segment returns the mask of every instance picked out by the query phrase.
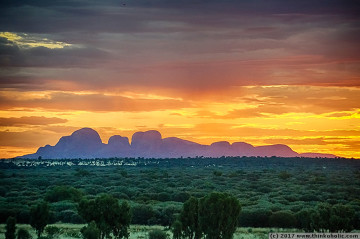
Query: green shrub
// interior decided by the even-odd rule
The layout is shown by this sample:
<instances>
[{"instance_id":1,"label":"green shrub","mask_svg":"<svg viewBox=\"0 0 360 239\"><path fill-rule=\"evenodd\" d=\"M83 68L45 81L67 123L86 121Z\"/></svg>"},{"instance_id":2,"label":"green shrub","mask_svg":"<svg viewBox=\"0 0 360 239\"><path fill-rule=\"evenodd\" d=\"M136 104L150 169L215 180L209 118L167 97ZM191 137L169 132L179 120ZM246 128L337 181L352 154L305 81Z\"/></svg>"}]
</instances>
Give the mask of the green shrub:
<instances>
[{"instance_id":1,"label":"green shrub","mask_svg":"<svg viewBox=\"0 0 360 239\"><path fill-rule=\"evenodd\" d=\"M274 213L270 216L269 221L270 226L274 227L287 228L295 228L297 223L296 218L291 211L279 211Z\"/></svg>"},{"instance_id":2,"label":"green shrub","mask_svg":"<svg viewBox=\"0 0 360 239\"><path fill-rule=\"evenodd\" d=\"M80 201L83 195L84 194L80 191L72 187L66 186L56 186L46 193L45 197L45 201L46 200L50 202L56 202L66 200L71 200L75 202L76 202Z\"/></svg>"},{"instance_id":3,"label":"green shrub","mask_svg":"<svg viewBox=\"0 0 360 239\"><path fill-rule=\"evenodd\" d=\"M331 232L335 232L342 231L348 232L352 230L354 226L355 222L355 214L354 210L350 207L345 205L339 204L332 205L325 203L320 203L313 212L310 216L312 229L317 231L328 230Z\"/></svg>"},{"instance_id":4,"label":"green shrub","mask_svg":"<svg viewBox=\"0 0 360 239\"><path fill-rule=\"evenodd\" d=\"M173 239L181 239L182 237L182 223L178 220L177 220L172 224L171 228L173 235Z\"/></svg>"},{"instance_id":5,"label":"green shrub","mask_svg":"<svg viewBox=\"0 0 360 239\"><path fill-rule=\"evenodd\" d=\"M31 209L30 214L30 225L35 229L38 236L40 238L41 235L49 221L50 215L49 211L49 207L48 203L44 202L40 202L42 203L38 203L37 206L33 206Z\"/></svg>"},{"instance_id":6,"label":"green shrub","mask_svg":"<svg viewBox=\"0 0 360 239\"><path fill-rule=\"evenodd\" d=\"M61 234L61 229L57 227L53 226L48 226L45 228L45 232L46 232L48 237L53 238L55 238Z\"/></svg>"},{"instance_id":7,"label":"green shrub","mask_svg":"<svg viewBox=\"0 0 360 239\"><path fill-rule=\"evenodd\" d=\"M29 230L27 230L23 228L19 228L17 232L17 239L31 239L32 237L28 231Z\"/></svg>"},{"instance_id":8,"label":"green shrub","mask_svg":"<svg viewBox=\"0 0 360 239\"><path fill-rule=\"evenodd\" d=\"M68 230L65 232L65 236L72 238L81 238L81 233L78 232L78 230Z\"/></svg>"},{"instance_id":9,"label":"green shrub","mask_svg":"<svg viewBox=\"0 0 360 239\"><path fill-rule=\"evenodd\" d=\"M156 229L149 232L149 239L167 239L169 237L167 233L166 235L166 232L163 231L158 229Z\"/></svg>"},{"instance_id":10,"label":"green shrub","mask_svg":"<svg viewBox=\"0 0 360 239\"><path fill-rule=\"evenodd\" d=\"M16 219L13 217L9 217L6 222L6 227L5 238L8 239L15 239L16 225Z\"/></svg>"},{"instance_id":11,"label":"green shrub","mask_svg":"<svg viewBox=\"0 0 360 239\"><path fill-rule=\"evenodd\" d=\"M292 175L286 171L283 171L279 173L279 178L283 180L285 180L289 179Z\"/></svg>"},{"instance_id":12,"label":"green shrub","mask_svg":"<svg viewBox=\"0 0 360 239\"><path fill-rule=\"evenodd\" d=\"M245 211L240 212L239 221L239 226L246 227L268 227L269 225L269 218L271 214L271 211L268 209L256 209L258 210L250 211Z\"/></svg>"},{"instance_id":13,"label":"green shrub","mask_svg":"<svg viewBox=\"0 0 360 239\"><path fill-rule=\"evenodd\" d=\"M201 227L203 234L208 238L213 239L217 238L228 239L232 238L237 226L238 222L239 215L241 210L241 205L237 198L231 195L224 193L216 193L214 192L199 200L199 223Z\"/></svg>"},{"instance_id":14,"label":"green shrub","mask_svg":"<svg viewBox=\"0 0 360 239\"><path fill-rule=\"evenodd\" d=\"M86 226L81 229L81 233L84 239L99 239L100 237L100 231L97 227L94 221L92 221L92 222L87 225L89 226Z\"/></svg>"},{"instance_id":15,"label":"green shrub","mask_svg":"<svg viewBox=\"0 0 360 239\"><path fill-rule=\"evenodd\" d=\"M223 173L220 171L215 170L214 172L213 170L213 175L218 177L222 176Z\"/></svg>"},{"instance_id":16,"label":"green shrub","mask_svg":"<svg viewBox=\"0 0 360 239\"><path fill-rule=\"evenodd\" d=\"M152 207L147 205L141 204L142 205L134 206L132 209L132 215L133 213L132 220L132 224L149 225L149 220L155 216L155 212Z\"/></svg>"},{"instance_id":17,"label":"green shrub","mask_svg":"<svg viewBox=\"0 0 360 239\"><path fill-rule=\"evenodd\" d=\"M47 236L42 236L38 237L38 239L53 239L51 237Z\"/></svg>"},{"instance_id":18,"label":"green shrub","mask_svg":"<svg viewBox=\"0 0 360 239\"><path fill-rule=\"evenodd\" d=\"M101 234L101 238L109 237L111 233L117 238L121 238L130 236L128 230L130 225L131 219L131 214L130 205L126 202L119 203L118 199L114 198L113 195L105 194L98 197L94 200L82 200L79 204L78 211L85 221L90 223L94 221Z\"/></svg>"}]
</instances>

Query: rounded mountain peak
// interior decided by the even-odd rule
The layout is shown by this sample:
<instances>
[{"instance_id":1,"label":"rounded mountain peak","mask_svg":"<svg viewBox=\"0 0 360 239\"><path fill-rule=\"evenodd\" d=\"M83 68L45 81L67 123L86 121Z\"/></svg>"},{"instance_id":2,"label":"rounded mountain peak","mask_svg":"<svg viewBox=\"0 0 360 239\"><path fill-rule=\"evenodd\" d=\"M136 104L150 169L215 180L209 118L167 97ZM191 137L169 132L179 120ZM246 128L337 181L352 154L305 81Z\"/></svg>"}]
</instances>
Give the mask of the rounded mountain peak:
<instances>
[{"instance_id":1,"label":"rounded mountain peak","mask_svg":"<svg viewBox=\"0 0 360 239\"><path fill-rule=\"evenodd\" d=\"M162 141L162 138L161 133L155 130L148 130L150 131L142 132L137 132L133 134L131 142L131 145L136 147L142 145L149 145L155 144Z\"/></svg>"},{"instance_id":2,"label":"rounded mountain peak","mask_svg":"<svg viewBox=\"0 0 360 239\"><path fill-rule=\"evenodd\" d=\"M98 143L102 143L101 139L97 131L94 130L90 128L83 128L73 132L70 137L76 140L76 141L80 141Z\"/></svg>"},{"instance_id":3,"label":"rounded mountain peak","mask_svg":"<svg viewBox=\"0 0 360 239\"><path fill-rule=\"evenodd\" d=\"M119 135L113 135L115 136L111 136L108 141L108 145L124 145L129 146L129 141L127 137L123 137Z\"/></svg>"},{"instance_id":4,"label":"rounded mountain peak","mask_svg":"<svg viewBox=\"0 0 360 239\"><path fill-rule=\"evenodd\" d=\"M133 134L132 139L132 143L133 141L142 140L161 140L162 138L161 133L155 130L148 130L150 131L141 132L137 132Z\"/></svg>"}]
</instances>

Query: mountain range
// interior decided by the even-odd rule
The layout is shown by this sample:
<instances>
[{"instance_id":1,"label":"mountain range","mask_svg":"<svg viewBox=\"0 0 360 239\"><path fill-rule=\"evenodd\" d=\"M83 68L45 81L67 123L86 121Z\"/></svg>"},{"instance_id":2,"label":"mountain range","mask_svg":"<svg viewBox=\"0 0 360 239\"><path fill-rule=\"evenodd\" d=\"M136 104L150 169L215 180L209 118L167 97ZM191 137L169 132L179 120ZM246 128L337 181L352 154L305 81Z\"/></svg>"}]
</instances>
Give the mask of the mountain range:
<instances>
[{"instance_id":1,"label":"mountain range","mask_svg":"<svg viewBox=\"0 0 360 239\"><path fill-rule=\"evenodd\" d=\"M90 128L83 128L74 132L69 136L62 136L55 146L47 145L38 149L36 153L17 157L20 158L42 158L46 159L73 158L95 158L128 157L161 158L200 157L243 156L254 156L269 157L273 156L282 157L318 157L335 158L336 156L331 154L309 153L300 154L294 151L287 145L280 144L261 146L256 147L250 144L243 142L235 142L231 144L226 141L215 142L210 145L204 145L174 137L162 138L160 132L153 130L133 133L130 145L129 138L116 135L110 137L107 144L103 143L98 133L94 130Z\"/></svg>"}]
</instances>

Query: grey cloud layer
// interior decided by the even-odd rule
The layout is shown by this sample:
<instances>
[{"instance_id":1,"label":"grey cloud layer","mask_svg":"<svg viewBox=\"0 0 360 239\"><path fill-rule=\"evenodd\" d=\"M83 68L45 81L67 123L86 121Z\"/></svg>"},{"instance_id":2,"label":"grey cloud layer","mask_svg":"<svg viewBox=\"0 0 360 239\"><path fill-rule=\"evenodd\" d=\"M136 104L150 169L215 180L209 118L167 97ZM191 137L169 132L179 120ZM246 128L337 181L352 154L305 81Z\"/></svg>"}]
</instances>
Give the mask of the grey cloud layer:
<instances>
[{"instance_id":1,"label":"grey cloud layer","mask_svg":"<svg viewBox=\"0 0 360 239\"><path fill-rule=\"evenodd\" d=\"M272 84L332 84L335 80L338 84L359 86L359 79L348 80L345 76L340 84L339 79L325 78L311 71L303 72L302 69L311 65L330 64L346 60L346 72L358 73L360 49L357 44L360 40L359 1L340 0L318 1L239 1L231 0L217 1L183 0L175 1L163 0L79 1L72 0L62 1L28 1L5 1L0 4L0 32L15 32L31 34L75 45L61 49L49 49L42 46L24 50L13 42L0 37L0 67L8 69L6 73L0 72L1 85L10 85L9 81L23 79L45 80L36 71L29 73L28 68L46 68L53 72L45 79L63 78L62 80L92 88L100 87L98 81L101 80L101 87L146 86L173 88L213 90L230 86ZM305 60L287 59L292 55L314 55L320 57L316 61L309 59ZM76 76L70 76L58 68L77 68ZM273 72L281 72L285 70L292 72L292 76L273 76ZM12 87L29 87L29 85L13 83ZM89 68L97 70L97 74L89 74ZM308 82L302 78L296 76L305 76L312 81ZM338 72L344 70L332 68Z\"/></svg>"}]
</instances>

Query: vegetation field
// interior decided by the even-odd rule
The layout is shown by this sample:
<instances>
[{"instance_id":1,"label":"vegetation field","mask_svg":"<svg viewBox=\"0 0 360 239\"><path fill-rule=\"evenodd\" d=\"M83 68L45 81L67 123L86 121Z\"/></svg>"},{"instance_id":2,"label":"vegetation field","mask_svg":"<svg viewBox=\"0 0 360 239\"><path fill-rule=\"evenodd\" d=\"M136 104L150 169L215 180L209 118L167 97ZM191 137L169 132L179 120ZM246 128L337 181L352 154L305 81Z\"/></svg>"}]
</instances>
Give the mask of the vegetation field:
<instances>
[{"instance_id":1,"label":"vegetation field","mask_svg":"<svg viewBox=\"0 0 360 239\"><path fill-rule=\"evenodd\" d=\"M273 231L282 232L299 232L299 230L293 229L266 228L238 228L234 235L233 239L267 239L269 232L275 232ZM81 238L80 230L85 224L72 224L56 223L49 226L54 226L61 229L61 234L57 236L57 239ZM161 226L152 226L132 225L130 228L130 235L129 239L147 239L149 231L156 229L160 229L165 231L171 237L172 234L171 231ZM31 229L30 225L25 224L21 224L16 226L19 228L24 228L28 230L31 234L33 238L36 238L36 234L34 230ZM5 234L5 225L1 223L0 228L0 239L5 239L4 232Z\"/></svg>"},{"instance_id":2,"label":"vegetation field","mask_svg":"<svg viewBox=\"0 0 360 239\"><path fill-rule=\"evenodd\" d=\"M144 225L159 225L169 228L180 213L184 204L190 197L201 198L212 192L225 192L237 198L241 204L238 227L250 227L254 229L238 229L234 238L247 238L243 235L261 235L261 228L296 228L300 230L306 229L317 214L321 220L321 211L328 210L343 230L348 231L360 228L360 160L351 159L265 158L223 158L139 159L127 159L25 160L0 160L0 223L5 223L9 216L15 216L18 223L29 223L30 208L43 200L49 202L51 214L50 223L61 223L84 224L84 219L78 214L78 205L82 198L93 199L102 194L109 194L121 201L127 201L131 207L132 217L131 224ZM135 226L131 226L131 238L141 238L141 232L133 232Z\"/></svg>"}]
</instances>

